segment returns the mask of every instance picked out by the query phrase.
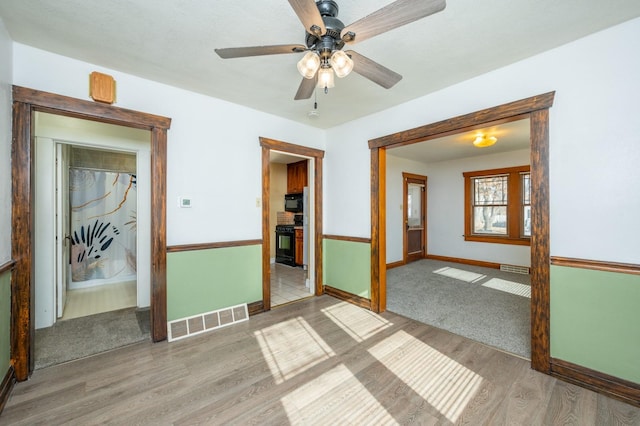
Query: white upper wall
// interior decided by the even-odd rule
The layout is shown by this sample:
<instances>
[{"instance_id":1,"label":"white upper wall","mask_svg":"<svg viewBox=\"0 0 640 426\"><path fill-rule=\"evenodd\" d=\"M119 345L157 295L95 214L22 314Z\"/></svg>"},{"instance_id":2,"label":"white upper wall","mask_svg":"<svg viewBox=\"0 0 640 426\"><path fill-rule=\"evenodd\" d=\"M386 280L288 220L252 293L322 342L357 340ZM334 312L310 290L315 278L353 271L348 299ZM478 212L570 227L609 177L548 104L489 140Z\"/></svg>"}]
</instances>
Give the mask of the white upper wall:
<instances>
[{"instance_id":1,"label":"white upper wall","mask_svg":"<svg viewBox=\"0 0 640 426\"><path fill-rule=\"evenodd\" d=\"M11 173L12 107L12 96L11 87L12 79L13 49L11 40L2 20L0 18L0 266L11 259Z\"/></svg>"},{"instance_id":2,"label":"white upper wall","mask_svg":"<svg viewBox=\"0 0 640 426\"><path fill-rule=\"evenodd\" d=\"M404 226L402 205L403 201L403 187L402 172L427 175L427 254L530 267L530 247L526 246L472 242L465 241L463 237L464 231L464 172L519 166L530 164L530 150L521 150L426 164L392 156L394 150L389 150L387 157L387 264L403 260L403 240Z\"/></svg>"},{"instance_id":3,"label":"white upper wall","mask_svg":"<svg viewBox=\"0 0 640 426\"><path fill-rule=\"evenodd\" d=\"M464 241L464 183L463 172L485 170L526 165L530 164L530 152L529 149L430 164L428 170L428 250L430 254L522 266L530 266L530 246L525 246L489 243L471 242Z\"/></svg>"},{"instance_id":4,"label":"white upper wall","mask_svg":"<svg viewBox=\"0 0 640 426\"><path fill-rule=\"evenodd\" d=\"M168 134L167 195L167 239L169 245L260 239L262 231L262 211L256 200L261 198L262 185L260 136L320 149L325 149L325 133L321 130L227 102L47 52L14 42L14 84L40 90L88 100L88 77L93 70L114 76L117 83L117 106L172 118L172 124ZM183 209L178 207L179 196L191 198L193 207Z\"/></svg>"},{"instance_id":5,"label":"white upper wall","mask_svg":"<svg viewBox=\"0 0 640 426\"><path fill-rule=\"evenodd\" d=\"M387 165L386 169L387 173L386 186L387 195L386 204L386 237L387 263L399 262L403 260L403 235L405 227L403 215L404 193L404 183L402 175L403 172L419 175L428 176L428 167L426 164L398 157L391 155L387 155ZM427 215L429 211L429 203L427 206ZM427 185L430 185L429 180Z\"/></svg>"},{"instance_id":6,"label":"white upper wall","mask_svg":"<svg viewBox=\"0 0 640 426\"><path fill-rule=\"evenodd\" d=\"M637 193L640 182L640 78L640 60L637 43L640 38L640 19L635 19L601 32L396 107L329 130L327 140L324 231L328 234L370 237L370 154L367 143L370 139L547 92L556 91L554 106L550 110L550 210L551 255L631 263L640 263L640 248L637 218L640 214L640 198Z\"/></svg>"},{"instance_id":7,"label":"white upper wall","mask_svg":"<svg viewBox=\"0 0 640 426\"><path fill-rule=\"evenodd\" d=\"M118 83L118 106L171 117L174 121L169 133L168 164L168 243L177 244L259 238L261 231L261 210L255 202L261 193L261 167L258 137L263 136L325 150L324 233L361 237L370 237L370 152L366 143L370 139L550 91L556 91L555 103L550 112L551 255L621 262L640 263L636 215L640 212L640 197L635 196L640 179L640 119L640 78L640 58L635 41L640 39L640 19L635 19L601 32L374 115L353 121L325 132L240 106L13 43L14 84L86 99L89 72L96 70L113 75ZM178 196L193 197L193 209L178 209Z\"/></svg>"}]
</instances>

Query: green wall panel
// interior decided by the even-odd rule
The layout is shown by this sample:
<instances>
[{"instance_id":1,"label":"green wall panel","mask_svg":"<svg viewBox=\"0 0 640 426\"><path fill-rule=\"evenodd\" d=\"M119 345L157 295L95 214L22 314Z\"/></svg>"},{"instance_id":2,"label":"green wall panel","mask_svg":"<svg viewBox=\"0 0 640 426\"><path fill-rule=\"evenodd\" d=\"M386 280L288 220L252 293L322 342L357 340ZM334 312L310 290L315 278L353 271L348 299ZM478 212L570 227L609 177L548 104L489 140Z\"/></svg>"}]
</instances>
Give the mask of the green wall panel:
<instances>
[{"instance_id":1,"label":"green wall panel","mask_svg":"<svg viewBox=\"0 0 640 426\"><path fill-rule=\"evenodd\" d=\"M262 300L262 247L258 245L167 253L167 319L170 321L242 303L249 303Z\"/></svg>"},{"instance_id":2,"label":"green wall panel","mask_svg":"<svg viewBox=\"0 0 640 426\"><path fill-rule=\"evenodd\" d=\"M634 275L558 266L551 266L550 334L551 356L566 361L633 382L640 383L640 276Z\"/></svg>"},{"instance_id":3,"label":"green wall panel","mask_svg":"<svg viewBox=\"0 0 640 426\"><path fill-rule=\"evenodd\" d=\"M370 244L340 240L324 239L323 244L324 259L323 262L323 284L366 298L370 299L371 273L371 251Z\"/></svg>"},{"instance_id":4,"label":"green wall panel","mask_svg":"<svg viewBox=\"0 0 640 426\"><path fill-rule=\"evenodd\" d=\"M10 366L10 338L11 316L11 290L10 286L11 280L11 270L0 274L0 380L6 373Z\"/></svg>"}]
</instances>

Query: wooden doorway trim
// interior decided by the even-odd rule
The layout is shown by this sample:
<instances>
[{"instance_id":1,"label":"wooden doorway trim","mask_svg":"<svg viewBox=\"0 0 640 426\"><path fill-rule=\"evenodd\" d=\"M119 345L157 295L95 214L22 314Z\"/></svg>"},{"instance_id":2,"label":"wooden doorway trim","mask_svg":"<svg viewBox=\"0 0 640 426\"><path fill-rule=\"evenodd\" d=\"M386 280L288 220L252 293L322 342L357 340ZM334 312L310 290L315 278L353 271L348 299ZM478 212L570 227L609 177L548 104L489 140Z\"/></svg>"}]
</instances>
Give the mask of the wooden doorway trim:
<instances>
[{"instance_id":1,"label":"wooden doorway trim","mask_svg":"<svg viewBox=\"0 0 640 426\"><path fill-rule=\"evenodd\" d=\"M553 104L555 92L547 93L494 107L389 135L368 141L371 152L371 182L372 186L371 209L372 238L371 261L371 297L372 309L377 312L383 312L386 308L386 149L421 142L482 127L490 123L501 123L530 118L532 201L531 276L531 365L533 369L547 373L551 371L549 319L550 299L549 202L549 118L548 110Z\"/></svg>"},{"instance_id":2,"label":"wooden doorway trim","mask_svg":"<svg viewBox=\"0 0 640 426\"><path fill-rule=\"evenodd\" d=\"M166 191L167 131L172 123L170 118L125 109L17 86L13 86L12 207L12 255L15 265L12 277L12 290L11 355L17 381L26 380L34 367L34 346L35 324L33 315L35 299L34 272L34 241L33 237L34 213L34 174L33 112L37 111L123 126L150 130L151 170L151 296L151 337L154 342L165 340L167 336L166 321Z\"/></svg>"},{"instance_id":3,"label":"wooden doorway trim","mask_svg":"<svg viewBox=\"0 0 640 426\"><path fill-rule=\"evenodd\" d=\"M314 188L315 196L314 200L315 232L314 236L315 240L315 295L318 296L324 293L322 270L323 253L322 248L323 239L322 226L322 196L323 164L324 151L267 138L260 136L259 141L262 148L262 214L263 218L262 233L262 287L263 291L262 310L266 311L271 309L270 290L270 256L271 234L269 227L270 201L270 155L272 150L311 158L314 162Z\"/></svg>"}]
</instances>

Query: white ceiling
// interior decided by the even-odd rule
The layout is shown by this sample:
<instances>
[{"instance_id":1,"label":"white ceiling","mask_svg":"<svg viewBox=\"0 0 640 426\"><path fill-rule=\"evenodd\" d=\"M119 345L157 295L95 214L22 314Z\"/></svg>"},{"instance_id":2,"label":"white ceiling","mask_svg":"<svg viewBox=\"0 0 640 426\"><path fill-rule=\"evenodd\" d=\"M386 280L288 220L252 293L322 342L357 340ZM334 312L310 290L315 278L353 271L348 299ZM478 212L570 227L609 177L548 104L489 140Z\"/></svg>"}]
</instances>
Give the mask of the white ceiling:
<instances>
[{"instance_id":1,"label":"white ceiling","mask_svg":"<svg viewBox=\"0 0 640 426\"><path fill-rule=\"evenodd\" d=\"M529 118L520 120L447 136L409 145L389 149L387 154L423 163L433 163L461 158L466 158L526 149L530 149L530 122ZM493 146L478 148L473 145L473 141L479 135L496 137L497 141Z\"/></svg>"},{"instance_id":2,"label":"white ceiling","mask_svg":"<svg viewBox=\"0 0 640 426\"><path fill-rule=\"evenodd\" d=\"M336 87L327 94L317 93L319 117L310 119L307 113L313 108L313 99L298 102L293 99L301 79L295 66L302 54L281 55L222 60L215 53L213 48L279 44L304 44L304 32L298 19L286 0L55 0L1 0L0 16L13 40L27 45L229 101L321 128L328 128L385 109L514 62L630 19L640 16L640 0L449 0L444 11L354 45L352 49L403 75L404 79L388 91L355 73L336 81ZM340 7L339 19L348 24L388 4L391 0L337 0Z\"/></svg>"}]
</instances>

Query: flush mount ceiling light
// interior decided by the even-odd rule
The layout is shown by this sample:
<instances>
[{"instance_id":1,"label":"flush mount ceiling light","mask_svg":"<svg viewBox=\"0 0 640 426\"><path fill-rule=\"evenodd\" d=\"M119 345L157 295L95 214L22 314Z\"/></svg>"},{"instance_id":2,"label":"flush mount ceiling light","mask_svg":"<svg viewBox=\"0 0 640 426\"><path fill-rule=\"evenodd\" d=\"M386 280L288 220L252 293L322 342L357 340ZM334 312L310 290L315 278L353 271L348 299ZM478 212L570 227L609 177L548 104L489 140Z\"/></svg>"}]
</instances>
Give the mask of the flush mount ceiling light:
<instances>
[{"instance_id":1,"label":"flush mount ceiling light","mask_svg":"<svg viewBox=\"0 0 640 426\"><path fill-rule=\"evenodd\" d=\"M493 136L488 137L484 135L480 134L479 135L478 134L473 142L473 145L479 148L481 148L488 147L493 145L497 142L497 138Z\"/></svg>"}]
</instances>

